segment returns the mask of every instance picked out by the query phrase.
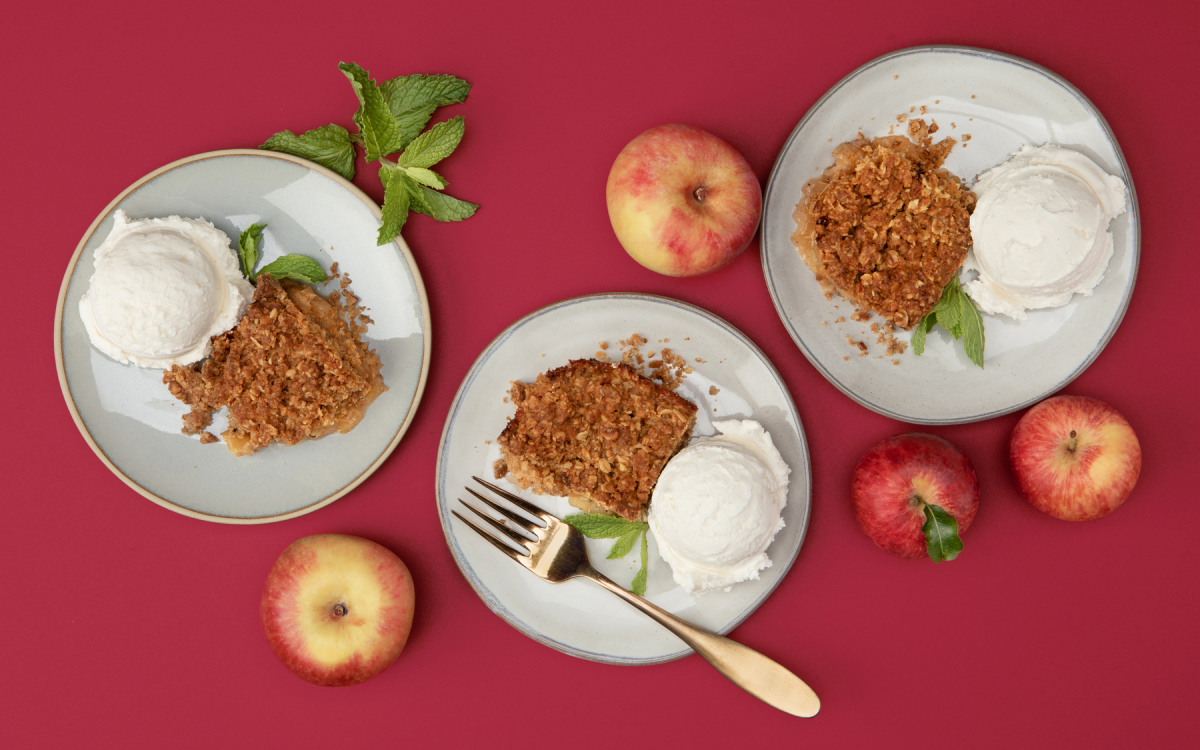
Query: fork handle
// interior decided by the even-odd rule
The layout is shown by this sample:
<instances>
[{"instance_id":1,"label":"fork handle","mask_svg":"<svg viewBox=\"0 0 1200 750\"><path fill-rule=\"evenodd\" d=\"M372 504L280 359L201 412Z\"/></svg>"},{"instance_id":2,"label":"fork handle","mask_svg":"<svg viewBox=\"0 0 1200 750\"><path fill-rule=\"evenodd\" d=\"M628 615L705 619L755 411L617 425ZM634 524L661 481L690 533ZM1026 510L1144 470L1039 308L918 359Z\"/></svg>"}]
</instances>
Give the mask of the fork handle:
<instances>
[{"instance_id":1,"label":"fork handle","mask_svg":"<svg viewBox=\"0 0 1200 750\"><path fill-rule=\"evenodd\" d=\"M820 707L819 698L807 684L791 672L773 660L737 642L693 625L623 588L593 569L580 572L614 593L665 627L682 640L732 682L763 702L792 715L808 718L816 715Z\"/></svg>"}]
</instances>

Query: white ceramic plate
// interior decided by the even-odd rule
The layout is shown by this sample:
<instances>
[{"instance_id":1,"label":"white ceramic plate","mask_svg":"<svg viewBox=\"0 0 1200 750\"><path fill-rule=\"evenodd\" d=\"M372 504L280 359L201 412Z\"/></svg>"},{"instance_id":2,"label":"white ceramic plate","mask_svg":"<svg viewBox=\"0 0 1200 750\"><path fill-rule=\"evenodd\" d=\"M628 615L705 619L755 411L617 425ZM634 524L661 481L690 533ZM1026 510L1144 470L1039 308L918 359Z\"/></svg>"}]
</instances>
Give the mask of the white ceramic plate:
<instances>
[{"instance_id":1,"label":"white ceramic plate","mask_svg":"<svg viewBox=\"0 0 1200 750\"><path fill-rule=\"evenodd\" d=\"M439 451L436 486L439 513L450 550L467 580L490 609L526 635L563 652L586 659L615 664L647 664L665 662L692 652L675 636L594 583L578 579L555 585L542 580L502 555L450 513L458 504L473 475L491 479L493 462L501 456L495 440L514 413L512 405L505 402L511 380L533 381L539 373L567 364L570 359L594 357L602 340L620 357L618 341L638 333L651 340L641 351L661 350L663 343L694 365L678 391L700 407L694 435L713 434L711 419L752 418L764 425L792 470L784 526L768 550L773 565L762 572L760 580L737 584L729 591L690 596L677 586L651 537L647 599L684 618L718 633L728 633L755 610L776 587L798 554L809 518L811 484L808 451L800 419L790 395L774 367L751 341L723 320L699 308L675 300L643 294L603 294L570 299L532 313L505 330L477 359L455 397L443 432ZM605 560L613 540L587 540L589 557L599 571L627 588L641 563L636 550L622 560ZM562 499L523 492L504 481L502 485L560 517L579 512Z\"/></svg>"},{"instance_id":2,"label":"white ceramic plate","mask_svg":"<svg viewBox=\"0 0 1200 750\"><path fill-rule=\"evenodd\" d=\"M189 157L155 170L120 194L98 217L81 240L67 270L59 295L55 325L55 354L64 397L81 432L101 460L129 486L160 505L188 516L225 523L262 523L282 520L316 510L344 495L370 475L394 449L415 414L429 368L430 340L429 308L416 263L402 240L385 247L376 247L380 210L364 193L333 172L297 157L257 150L227 150ZM240 232L254 222L266 222L261 265L284 253L300 253L316 258L327 269L336 260L375 321L366 337L382 359L386 392L371 405L364 420L351 432L293 446L272 445L251 456L235 459L222 443L206 445L179 432L188 407L172 397L161 381L162 372L117 363L91 347L77 309L94 269L93 253L111 230L113 213L120 207L133 219L178 215L209 220L236 242ZM223 414L214 420L214 432L224 429Z\"/></svg>"},{"instance_id":3,"label":"white ceramic plate","mask_svg":"<svg viewBox=\"0 0 1200 750\"><path fill-rule=\"evenodd\" d=\"M1132 180L1116 140L1100 113L1077 89L1055 74L1028 61L995 52L970 48L935 46L900 50L872 61L847 76L820 99L797 125L776 161L766 190L761 242L765 279L780 317L801 351L830 382L865 407L907 423L942 424L978 421L1023 408L1066 386L1098 356L1120 323L1132 293L1139 259L1140 222ZM831 149L863 132L867 137L906 132L895 117L914 108L913 115L936 120L940 129L935 139L952 134L958 141L945 166L969 183L1025 144L1055 143L1084 153L1110 173L1121 177L1129 188L1130 209L1112 223L1115 251L1104 278L1091 296L1076 295L1064 308L1032 312L1020 323L1003 316L985 315L985 370L978 369L940 326L930 333L924 355L875 358L884 351L866 326L849 320L854 307L839 296L828 302L789 239L797 226L792 216L804 184L832 164ZM869 344L869 357L858 357L845 338L848 334ZM973 136L964 149L963 134Z\"/></svg>"}]
</instances>

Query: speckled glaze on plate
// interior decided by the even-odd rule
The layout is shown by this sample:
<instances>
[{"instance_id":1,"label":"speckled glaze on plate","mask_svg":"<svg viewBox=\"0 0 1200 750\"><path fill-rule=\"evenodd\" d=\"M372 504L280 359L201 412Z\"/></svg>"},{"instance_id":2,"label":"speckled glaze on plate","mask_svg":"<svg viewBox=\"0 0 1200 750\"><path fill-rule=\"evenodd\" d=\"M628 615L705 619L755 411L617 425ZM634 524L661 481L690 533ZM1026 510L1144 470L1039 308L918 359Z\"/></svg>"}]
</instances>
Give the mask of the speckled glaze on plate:
<instances>
[{"instance_id":1,"label":"speckled glaze on plate","mask_svg":"<svg viewBox=\"0 0 1200 750\"><path fill-rule=\"evenodd\" d=\"M431 339L428 301L415 261L401 238L390 246L376 247L380 209L347 180L318 165L287 155L257 150L228 150L201 154L166 165L134 183L107 206L83 236L68 267L59 295L54 332L56 363L65 401L85 440L116 475L143 496L175 512L209 521L246 524L278 521L311 512L343 496L370 475L395 448L415 414L428 374ZM111 229L113 212L119 208L135 219L176 215L209 220L236 242L240 232L254 222L267 222L260 267L279 255L298 252L315 258L327 269L336 260L374 321L366 337L381 358L387 391L370 406L364 419L353 431L291 446L272 445L249 457L236 458L220 443L205 445L179 432L188 408L170 395L159 371L119 364L92 348L77 309L94 270L93 254ZM224 429L223 415L214 420L213 432Z\"/></svg>"},{"instance_id":2,"label":"speckled glaze on plate","mask_svg":"<svg viewBox=\"0 0 1200 750\"><path fill-rule=\"evenodd\" d=\"M801 351L830 382L858 403L881 414L909 423L946 424L979 421L1024 408L1064 387L1094 361L1119 326L1133 291L1140 251L1140 221L1133 183L1116 139L1094 104L1060 76L1022 59L987 50L946 46L903 49L869 62L838 83L813 106L793 131L776 161L765 194L761 244L765 279L780 318ZM831 149L863 132L867 137L906 132L896 115L935 119L940 128L935 139L950 135L959 140L945 166L972 185L977 175L1004 161L1023 145L1053 143L1082 152L1111 174L1121 177L1128 189L1129 209L1111 223L1115 251L1104 278L1090 296L1077 295L1064 307L1030 312L1020 323L1004 316L984 315L986 342L984 371L970 363L959 344L939 327L930 333L924 355L874 358L884 352L867 326L849 320L854 307L839 296L828 302L790 240L796 226L793 215L803 184L832 164ZM849 335L870 345L869 357L859 357L845 338Z\"/></svg>"},{"instance_id":3,"label":"speckled glaze on plate","mask_svg":"<svg viewBox=\"0 0 1200 750\"><path fill-rule=\"evenodd\" d=\"M642 353L669 346L695 368L678 390L700 407L694 435L713 434L712 419L749 418L763 423L791 470L785 526L767 551L773 565L761 572L761 578L737 584L728 592L717 591L693 596L674 583L669 566L658 556L655 541L650 539L647 598L679 616L718 633L728 633L754 611L777 586L799 553L809 519L811 482L808 452L801 421L787 388L766 356L737 329L703 309L672 299L642 294L602 294L569 299L535 312L513 324L485 349L468 373L451 407L439 446L436 487L439 514L451 554L472 587L491 610L527 636L569 655L610 664L656 664L689 655L692 651L662 627L592 582L578 579L559 584L548 583L506 558L450 513L474 475L491 479L493 462L501 456L495 440L514 413L506 398L512 380L533 381L539 373L567 364L570 359L594 357L600 341L608 341L610 357L620 358L618 341L638 332L650 340ZM592 564L600 571L627 588L641 563L636 550L623 560L605 560L613 540L586 540ZM579 512L564 499L523 492L503 481L505 487L560 517Z\"/></svg>"}]
</instances>

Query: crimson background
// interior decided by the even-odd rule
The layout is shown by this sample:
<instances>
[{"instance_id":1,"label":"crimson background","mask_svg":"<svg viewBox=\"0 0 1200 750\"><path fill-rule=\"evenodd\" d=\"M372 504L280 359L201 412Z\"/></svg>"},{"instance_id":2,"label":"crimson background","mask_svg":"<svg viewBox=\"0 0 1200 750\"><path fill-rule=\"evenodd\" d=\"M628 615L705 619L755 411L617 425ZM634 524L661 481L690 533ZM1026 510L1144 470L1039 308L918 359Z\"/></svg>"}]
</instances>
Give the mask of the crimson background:
<instances>
[{"instance_id":1,"label":"crimson background","mask_svg":"<svg viewBox=\"0 0 1200 750\"><path fill-rule=\"evenodd\" d=\"M812 747L1195 747L1198 651L1196 453L1195 234L1197 11L1187 2L820 3L628 2L578 4L218 2L13 3L0 26L4 147L0 198L9 271L5 334L0 573L0 745L7 747L194 747L547 745L560 735L577 747L728 745L741 742ZM766 292L756 243L730 267L706 277L676 281L642 269L624 255L607 222L602 187L614 155L647 127L678 120L716 132L742 150L763 182L790 130L824 91L860 64L897 48L928 43L965 44L1019 55L1054 70L1078 86L1106 114L1135 179L1145 234L1137 289L1123 324L1100 358L1065 391L1108 400L1129 416L1145 450L1142 479L1126 506L1104 520L1074 525L1043 516L1018 497L1003 455L1016 414L977 424L929 429L959 445L975 463L984 489L981 508L960 560L941 566L892 558L871 546L853 521L846 493L857 456L879 439L911 428L865 410L828 385L788 339ZM381 469L349 496L311 515L273 525L234 528L170 514L127 488L92 455L64 407L52 354L52 320L61 278L79 238L112 197L152 169L196 152L258 145L274 131L349 122L356 101L335 63L356 60L379 78L414 72L453 72L475 84L469 102L438 115L466 114L468 136L441 170L458 196L484 205L462 225L415 217L404 231L424 276L433 313L433 361L423 402L408 435ZM653 668L614 667L578 660L538 645L490 613L457 571L439 529L432 482L438 439L452 397L475 356L508 324L536 308L576 295L607 291L651 292L702 305L746 332L776 364L794 395L810 441L814 480L813 519L797 563L772 597L734 635L793 668L822 695L823 711L809 722L775 712L728 684L696 656ZM320 531L359 534L386 544L408 561L418 588L418 608L410 645L395 666L371 682L348 689L319 689L295 679L272 657L256 617L261 585L275 557L294 539ZM359 185L381 201L375 170L360 165Z\"/></svg>"}]
</instances>

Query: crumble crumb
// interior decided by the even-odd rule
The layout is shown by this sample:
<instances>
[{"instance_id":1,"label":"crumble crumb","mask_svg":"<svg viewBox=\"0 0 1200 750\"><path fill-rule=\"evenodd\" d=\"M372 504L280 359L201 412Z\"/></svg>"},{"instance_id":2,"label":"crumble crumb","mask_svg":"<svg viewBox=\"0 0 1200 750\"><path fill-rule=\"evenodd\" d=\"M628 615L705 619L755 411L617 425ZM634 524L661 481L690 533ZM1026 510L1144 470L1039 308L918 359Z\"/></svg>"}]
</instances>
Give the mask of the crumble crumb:
<instances>
[{"instance_id":1,"label":"crumble crumb","mask_svg":"<svg viewBox=\"0 0 1200 750\"><path fill-rule=\"evenodd\" d=\"M714 385L709 387L709 395L713 395L713 396L717 395L721 390Z\"/></svg>"},{"instance_id":2,"label":"crumble crumb","mask_svg":"<svg viewBox=\"0 0 1200 750\"><path fill-rule=\"evenodd\" d=\"M836 323L841 323L845 322L845 318L844 316L840 316L833 321Z\"/></svg>"}]
</instances>

